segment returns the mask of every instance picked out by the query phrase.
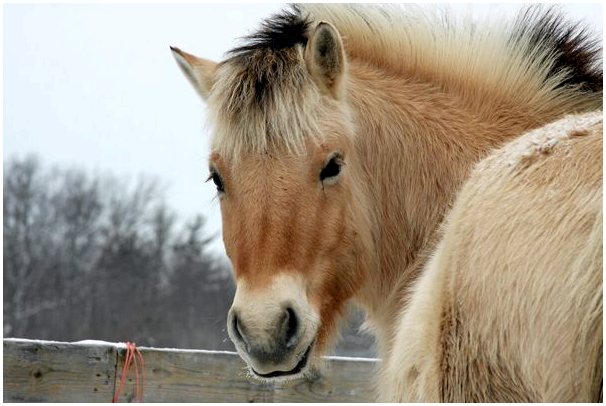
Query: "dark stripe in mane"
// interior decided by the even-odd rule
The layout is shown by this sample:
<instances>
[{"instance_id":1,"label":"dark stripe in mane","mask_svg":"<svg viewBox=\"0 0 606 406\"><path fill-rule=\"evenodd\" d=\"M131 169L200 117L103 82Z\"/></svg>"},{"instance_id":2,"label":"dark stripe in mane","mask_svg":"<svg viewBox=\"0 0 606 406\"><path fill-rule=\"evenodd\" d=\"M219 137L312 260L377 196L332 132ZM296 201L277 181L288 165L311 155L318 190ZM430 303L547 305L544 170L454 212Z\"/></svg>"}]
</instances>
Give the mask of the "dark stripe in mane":
<instances>
[{"instance_id":1,"label":"dark stripe in mane","mask_svg":"<svg viewBox=\"0 0 606 406\"><path fill-rule=\"evenodd\" d=\"M309 76L301 62L298 48L306 46L310 28L314 22L304 6L292 5L262 22L260 28L244 38L241 45L229 51L224 63L232 65L234 74L232 94L234 98L230 102L230 108L234 111L249 108L260 108L266 112L279 103L278 99L288 92L292 95L302 91ZM536 58L549 59L551 64L546 79L559 75L562 81L554 86L563 89L568 89L572 92L600 93L602 89L601 44L583 24L568 23L554 7L531 6L519 14L507 36L513 45L522 47L529 61L536 67L547 61ZM381 41L382 30L388 29L391 21L400 21L396 18L398 9L371 8L381 12L384 21L375 22L376 14L366 13L363 7L343 6L342 12L359 20ZM450 27L451 23L446 14L434 24ZM397 54L397 49L384 51Z\"/></svg>"},{"instance_id":2,"label":"dark stripe in mane","mask_svg":"<svg viewBox=\"0 0 606 406\"><path fill-rule=\"evenodd\" d=\"M228 55L234 57L253 52L256 50L267 50L278 51L292 47L298 44L307 45L307 32L311 22L302 16L300 9L296 4L278 14L274 15L262 22L261 27L258 31L245 37L246 43L229 51Z\"/></svg>"},{"instance_id":3,"label":"dark stripe in mane","mask_svg":"<svg viewBox=\"0 0 606 406\"><path fill-rule=\"evenodd\" d=\"M603 76L601 66L601 45L599 39L595 38L583 24L569 24L554 7L546 8L539 6L530 6L519 14L510 37L515 44L524 41L529 58L537 58L536 50L547 50L555 59L548 74L549 78L565 69L569 73L566 77L558 87L578 86L581 91L600 92L603 87ZM244 43L228 52L227 56L246 64L256 50L276 54L299 45L306 46L308 30L312 23L297 4L292 6L264 20L257 31L243 38ZM372 28L361 9L352 9ZM439 21L444 25L448 21Z\"/></svg>"},{"instance_id":4,"label":"dark stripe in mane","mask_svg":"<svg viewBox=\"0 0 606 406\"><path fill-rule=\"evenodd\" d=\"M568 71L568 77L558 86L562 87L573 86L579 86L581 90L593 92L601 92L603 87L603 75L601 67L601 46L599 39L593 38L587 28L581 24L570 25L556 9L552 8L545 10L539 6L533 6L528 8L518 16L511 39L517 43L524 36L531 39L527 53L532 54L538 49L544 49L556 56L548 76L552 76L564 70Z\"/></svg>"},{"instance_id":5,"label":"dark stripe in mane","mask_svg":"<svg viewBox=\"0 0 606 406\"><path fill-rule=\"evenodd\" d=\"M292 5L280 13L272 16L262 22L260 28L255 32L243 38L244 44L228 51L226 62L233 61L242 68L241 85L242 89L254 89L253 97L257 106L265 108L277 90L287 82L295 86L300 86L297 80L292 80L293 74L292 69L299 63L292 51L296 45L306 46L307 42L307 32L311 23L308 19L303 17L300 8L296 5Z\"/></svg>"}]
</instances>

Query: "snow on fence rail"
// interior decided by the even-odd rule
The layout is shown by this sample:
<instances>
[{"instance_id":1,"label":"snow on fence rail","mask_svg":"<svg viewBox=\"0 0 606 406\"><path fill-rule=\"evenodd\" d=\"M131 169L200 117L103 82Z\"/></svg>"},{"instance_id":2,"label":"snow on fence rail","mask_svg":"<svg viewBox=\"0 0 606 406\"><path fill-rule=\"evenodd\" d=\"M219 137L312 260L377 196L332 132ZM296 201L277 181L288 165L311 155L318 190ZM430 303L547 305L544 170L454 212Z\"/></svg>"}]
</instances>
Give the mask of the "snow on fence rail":
<instances>
[{"instance_id":1,"label":"snow on fence rail","mask_svg":"<svg viewBox=\"0 0 606 406\"><path fill-rule=\"evenodd\" d=\"M145 380L144 393L146 402L366 402L373 401L372 379L377 363L375 359L332 357L325 357L327 365L322 375L312 381L299 381L281 384L261 383L248 377L245 366L237 354L232 352L149 348L139 347L145 361ZM74 343L19 339L4 339L3 376L3 401L8 402L111 402L116 386L120 381L126 350L125 344L86 340ZM132 401L134 396L134 372L122 392L119 400L125 402Z\"/></svg>"}]
</instances>

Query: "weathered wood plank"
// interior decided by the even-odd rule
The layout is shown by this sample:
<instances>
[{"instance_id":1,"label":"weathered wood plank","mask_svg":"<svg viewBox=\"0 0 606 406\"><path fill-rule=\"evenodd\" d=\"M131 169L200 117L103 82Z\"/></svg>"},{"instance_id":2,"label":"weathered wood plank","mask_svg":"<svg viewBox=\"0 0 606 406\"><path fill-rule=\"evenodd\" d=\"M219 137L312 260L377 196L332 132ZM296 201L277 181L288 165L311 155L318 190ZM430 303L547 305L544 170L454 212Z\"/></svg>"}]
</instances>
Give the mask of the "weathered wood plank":
<instances>
[{"instance_id":1,"label":"weathered wood plank","mask_svg":"<svg viewBox=\"0 0 606 406\"><path fill-rule=\"evenodd\" d=\"M263 402L270 402L272 396L270 387L249 382L244 373L244 365L236 354L199 351L177 351L143 348L139 348L145 360L145 385L144 389L145 401L152 402ZM130 373L127 387L128 391L120 396L120 401L129 401L133 398L134 386L134 375ZM121 373L126 351L122 349L119 363L117 381L121 380Z\"/></svg>"},{"instance_id":2,"label":"weathered wood plank","mask_svg":"<svg viewBox=\"0 0 606 406\"><path fill-rule=\"evenodd\" d=\"M377 366L376 360L367 360L361 359L355 360L329 356L326 360L322 376L312 382L306 381L300 381L284 388L276 387L274 393L273 402L371 402L375 401L374 377Z\"/></svg>"},{"instance_id":3,"label":"weathered wood plank","mask_svg":"<svg viewBox=\"0 0 606 406\"><path fill-rule=\"evenodd\" d=\"M325 374L312 381L302 381L280 384L263 384L248 376L245 365L236 353L193 350L160 349L140 347L145 363L145 402L367 402L373 400L372 379L376 360L355 360L327 356ZM8 401L107 402L112 400L115 382L119 382L126 353L125 346L111 343L89 345L77 343L40 342L24 340L4 339L4 400ZM131 372L119 401L128 402L133 400L135 372Z\"/></svg>"},{"instance_id":4,"label":"weathered wood plank","mask_svg":"<svg viewBox=\"0 0 606 406\"><path fill-rule=\"evenodd\" d=\"M3 345L3 401L8 402L109 402L113 394L117 354L115 345L99 345L93 346L55 342L42 342L5 339Z\"/></svg>"}]
</instances>

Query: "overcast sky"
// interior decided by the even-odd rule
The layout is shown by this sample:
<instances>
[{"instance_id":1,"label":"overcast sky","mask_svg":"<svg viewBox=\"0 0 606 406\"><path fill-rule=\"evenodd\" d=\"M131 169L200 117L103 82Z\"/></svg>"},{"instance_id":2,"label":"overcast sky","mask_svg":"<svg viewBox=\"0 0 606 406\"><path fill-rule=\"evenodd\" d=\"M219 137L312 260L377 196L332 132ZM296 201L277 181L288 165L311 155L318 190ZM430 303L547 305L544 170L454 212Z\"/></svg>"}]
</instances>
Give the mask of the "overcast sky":
<instances>
[{"instance_id":1,"label":"overcast sky","mask_svg":"<svg viewBox=\"0 0 606 406\"><path fill-rule=\"evenodd\" d=\"M141 173L157 176L166 186L167 201L185 217L200 212L208 218L208 233L219 233L221 224L219 206L212 183L206 183L209 130L205 128L204 105L180 72L169 51L169 45L175 45L191 53L218 61L226 51L235 45L238 38L253 30L261 19L282 8L280 4L197 5L45 4L4 4L4 120L3 159L35 152L48 164L73 165L133 177ZM567 14L576 19L583 19L602 35L602 4L564 6ZM504 16L513 14L520 6L512 5L473 5L471 11L483 13L491 9ZM219 253L224 253L219 237L213 246ZM470 6L452 5L453 9Z\"/></svg>"}]
</instances>

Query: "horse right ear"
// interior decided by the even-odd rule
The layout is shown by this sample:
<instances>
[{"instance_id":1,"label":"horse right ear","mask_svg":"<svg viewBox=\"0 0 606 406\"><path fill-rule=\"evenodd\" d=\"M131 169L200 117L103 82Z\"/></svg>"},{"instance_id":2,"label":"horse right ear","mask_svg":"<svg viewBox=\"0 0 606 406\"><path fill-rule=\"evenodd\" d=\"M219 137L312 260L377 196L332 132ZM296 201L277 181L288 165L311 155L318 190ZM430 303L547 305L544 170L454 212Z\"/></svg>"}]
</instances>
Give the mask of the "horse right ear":
<instances>
[{"instance_id":1,"label":"horse right ear","mask_svg":"<svg viewBox=\"0 0 606 406\"><path fill-rule=\"evenodd\" d=\"M215 80L215 76L217 63L191 55L175 47L170 46L170 48L179 66L187 78L201 97L205 100L207 100Z\"/></svg>"},{"instance_id":2,"label":"horse right ear","mask_svg":"<svg viewBox=\"0 0 606 406\"><path fill-rule=\"evenodd\" d=\"M345 76L345 66L346 64L343 44L340 36L337 30L331 24L324 22L320 22L309 39L305 51L305 61L308 69L318 86L330 94L337 99L341 99L343 91L343 79Z\"/></svg>"}]
</instances>

